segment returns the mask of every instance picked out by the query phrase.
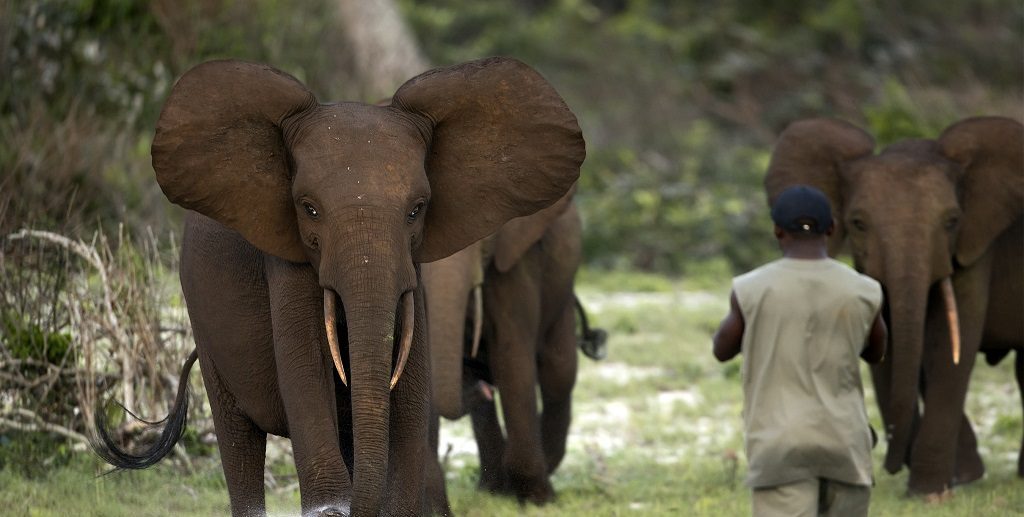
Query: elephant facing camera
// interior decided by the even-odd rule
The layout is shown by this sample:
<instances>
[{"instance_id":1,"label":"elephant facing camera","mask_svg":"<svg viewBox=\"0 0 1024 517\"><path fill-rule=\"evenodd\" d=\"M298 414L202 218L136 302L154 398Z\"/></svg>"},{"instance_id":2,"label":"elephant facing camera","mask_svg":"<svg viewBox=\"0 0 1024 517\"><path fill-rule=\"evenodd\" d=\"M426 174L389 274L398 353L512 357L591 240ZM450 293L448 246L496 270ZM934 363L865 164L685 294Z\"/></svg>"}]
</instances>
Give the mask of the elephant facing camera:
<instances>
[{"instance_id":1,"label":"elephant facing camera","mask_svg":"<svg viewBox=\"0 0 1024 517\"><path fill-rule=\"evenodd\" d=\"M291 439L303 515L337 513L357 516L450 514L435 450L429 450L431 368L421 264L442 259L495 232L509 220L531 216L564 198L576 184L586 145L575 116L552 86L536 71L516 59L495 57L431 70L410 79L385 104L321 103L301 81L268 65L232 60L211 61L195 66L178 79L160 113L151 149L153 170L165 196L187 210L181 248L180 279L196 345L181 378L198 359L208 396L233 515L265 515L264 473L267 434ZM170 454L183 431L187 399L181 392L156 444L141 452L125 451L109 440L96 450L117 468L142 468Z\"/></svg>"}]
</instances>

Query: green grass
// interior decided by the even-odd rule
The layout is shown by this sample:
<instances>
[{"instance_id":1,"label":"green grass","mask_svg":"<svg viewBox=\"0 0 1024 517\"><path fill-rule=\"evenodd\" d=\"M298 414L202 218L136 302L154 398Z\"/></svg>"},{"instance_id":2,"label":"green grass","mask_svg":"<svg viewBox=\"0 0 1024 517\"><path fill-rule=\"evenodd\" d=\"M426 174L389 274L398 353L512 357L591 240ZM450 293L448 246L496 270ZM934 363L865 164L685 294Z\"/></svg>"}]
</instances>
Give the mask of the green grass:
<instances>
[{"instance_id":1,"label":"green grass","mask_svg":"<svg viewBox=\"0 0 1024 517\"><path fill-rule=\"evenodd\" d=\"M512 500L488 495L475 490L478 467L468 421L444 422L441 449L452 447L448 455L448 492L454 512L463 516L582 516L661 515L724 516L749 514L749 493L743 482L746 468L742 444L739 360L719 365L710 354L710 336L727 307L728 280L705 283L700 291L687 282L643 275L618 274L609 278L592 272L584 273L579 291L594 324L610 331L609 357L600 363L580 358L580 373L575 392L574 419L566 459L551 479L559 495L555 503L544 507L521 507ZM197 461L193 474L181 475L163 463L147 471L93 477L103 468L94 460L83 455L69 464L30 479L0 470L0 513L14 515L62 515L73 509L77 515L226 515L227 495L216 460ZM904 497L906 471L892 477L880 468L885 447L883 442L874 450L877 485L873 492L871 516L923 516L1024 515L1024 481L1016 477L1016 457L1021 437L1021 404L1009 359L995 368L978 361L966 410L974 422L988 471L984 480L956 489L950 501L938 505ZM268 492L268 505L273 515L296 515L299 507L297 489L285 486ZM294 482L292 466L282 460L271 467L281 486ZM876 429L881 427L865 370L869 414Z\"/></svg>"}]
</instances>

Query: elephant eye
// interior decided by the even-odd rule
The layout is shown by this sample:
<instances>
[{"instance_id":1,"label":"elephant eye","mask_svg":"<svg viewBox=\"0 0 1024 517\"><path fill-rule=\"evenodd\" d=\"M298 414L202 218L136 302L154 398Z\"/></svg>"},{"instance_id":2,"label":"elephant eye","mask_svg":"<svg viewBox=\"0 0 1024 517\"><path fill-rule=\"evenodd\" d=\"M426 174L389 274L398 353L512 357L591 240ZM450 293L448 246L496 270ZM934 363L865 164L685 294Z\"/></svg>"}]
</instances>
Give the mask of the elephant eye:
<instances>
[{"instance_id":1,"label":"elephant eye","mask_svg":"<svg viewBox=\"0 0 1024 517\"><path fill-rule=\"evenodd\" d=\"M952 231L956 229L960 222L958 217L954 215L947 218L944 224L944 228L948 231Z\"/></svg>"},{"instance_id":2,"label":"elephant eye","mask_svg":"<svg viewBox=\"0 0 1024 517\"><path fill-rule=\"evenodd\" d=\"M851 222L852 226L859 231L867 231L867 225L862 219L858 218L854 218Z\"/></svg>"},{"instance_id":3,"label":"elephant eye","mask_svg":"<svg viewBox=\"0 0 1024 517\"><path fill-rule=\"evenodd\" d=\"M425 204L421 201L416 204L413 208L407 215L407 220L410 224L415 221L422 210Z\"/></svg>"},{"instance_id":4,"label":"elephant eye","mask_svg":"<svg viewBox=\"0 0 1024 517\"><path fill-rule=\"evenodd\" d=\"M303 201L302 203L304 211L306 212L309 217L313 219L318 219L319 213L313 205L308 202Z\"/></svg>"}]
</instances>

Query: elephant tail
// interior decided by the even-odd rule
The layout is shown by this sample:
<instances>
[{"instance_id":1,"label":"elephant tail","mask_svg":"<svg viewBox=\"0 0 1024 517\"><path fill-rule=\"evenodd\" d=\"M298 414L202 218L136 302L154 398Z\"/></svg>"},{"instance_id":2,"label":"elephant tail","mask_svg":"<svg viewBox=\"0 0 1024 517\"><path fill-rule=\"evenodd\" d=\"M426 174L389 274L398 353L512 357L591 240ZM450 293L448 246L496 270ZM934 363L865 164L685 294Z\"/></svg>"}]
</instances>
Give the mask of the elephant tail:
<instances>
[{"instance_id":1,"label":"elephant tail","mask_svg":"<svg viewBox=\"0 0 1024 517\"><path fill-rule=\"evenodd\" d=\"M146 468L158 462L168 454L183 435L187 421L189 392L188 379L191 368L199 356L194 348L183 365L179 380L178 389L174 404L168 416L158 422L150 422L140 419L121 405L121 408L143 423L144 431L155 430L163 427L155 441L140 451L129 451L117 445L111 435L104 404L100 404L94 414L94 424L95 434L91 438L91 447L95 453L118 470L127 469L141 469Z\"/></svg>"},{"instance_id":2,"label":"elephant tail","mask_svg":"<svg viewBox=\"0 0 1024 517\"><path fill-rule=\"evenodd\" d=\"M607 332L599 328L590 328L586 313L579 298L574 293L573 296L575 307L579 318L581 330L581 335L578 340L578 345L586 356L594 360L599 360L604 359L607 355Z\"/></svg>"}]
</instances>

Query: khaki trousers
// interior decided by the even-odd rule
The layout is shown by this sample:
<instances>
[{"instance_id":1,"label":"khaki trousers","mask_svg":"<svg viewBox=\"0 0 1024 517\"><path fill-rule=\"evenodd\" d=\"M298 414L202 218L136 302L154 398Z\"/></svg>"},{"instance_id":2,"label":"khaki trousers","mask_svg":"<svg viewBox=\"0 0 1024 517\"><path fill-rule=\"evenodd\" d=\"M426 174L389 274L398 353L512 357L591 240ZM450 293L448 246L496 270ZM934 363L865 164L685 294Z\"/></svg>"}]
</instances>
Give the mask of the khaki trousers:
<instances>
[{"instance_id":1,"label":"khaki trousers","mask_svg":"<svg viewBox=\"0 0 1024 517\"><path fill-rule=\"evenodd\" d=\"M752 508L754 517L867 517L871 487L855 485L822 478L807 480L771 487L755 488L752 492Z\"/></svg>"}]
</instances>

